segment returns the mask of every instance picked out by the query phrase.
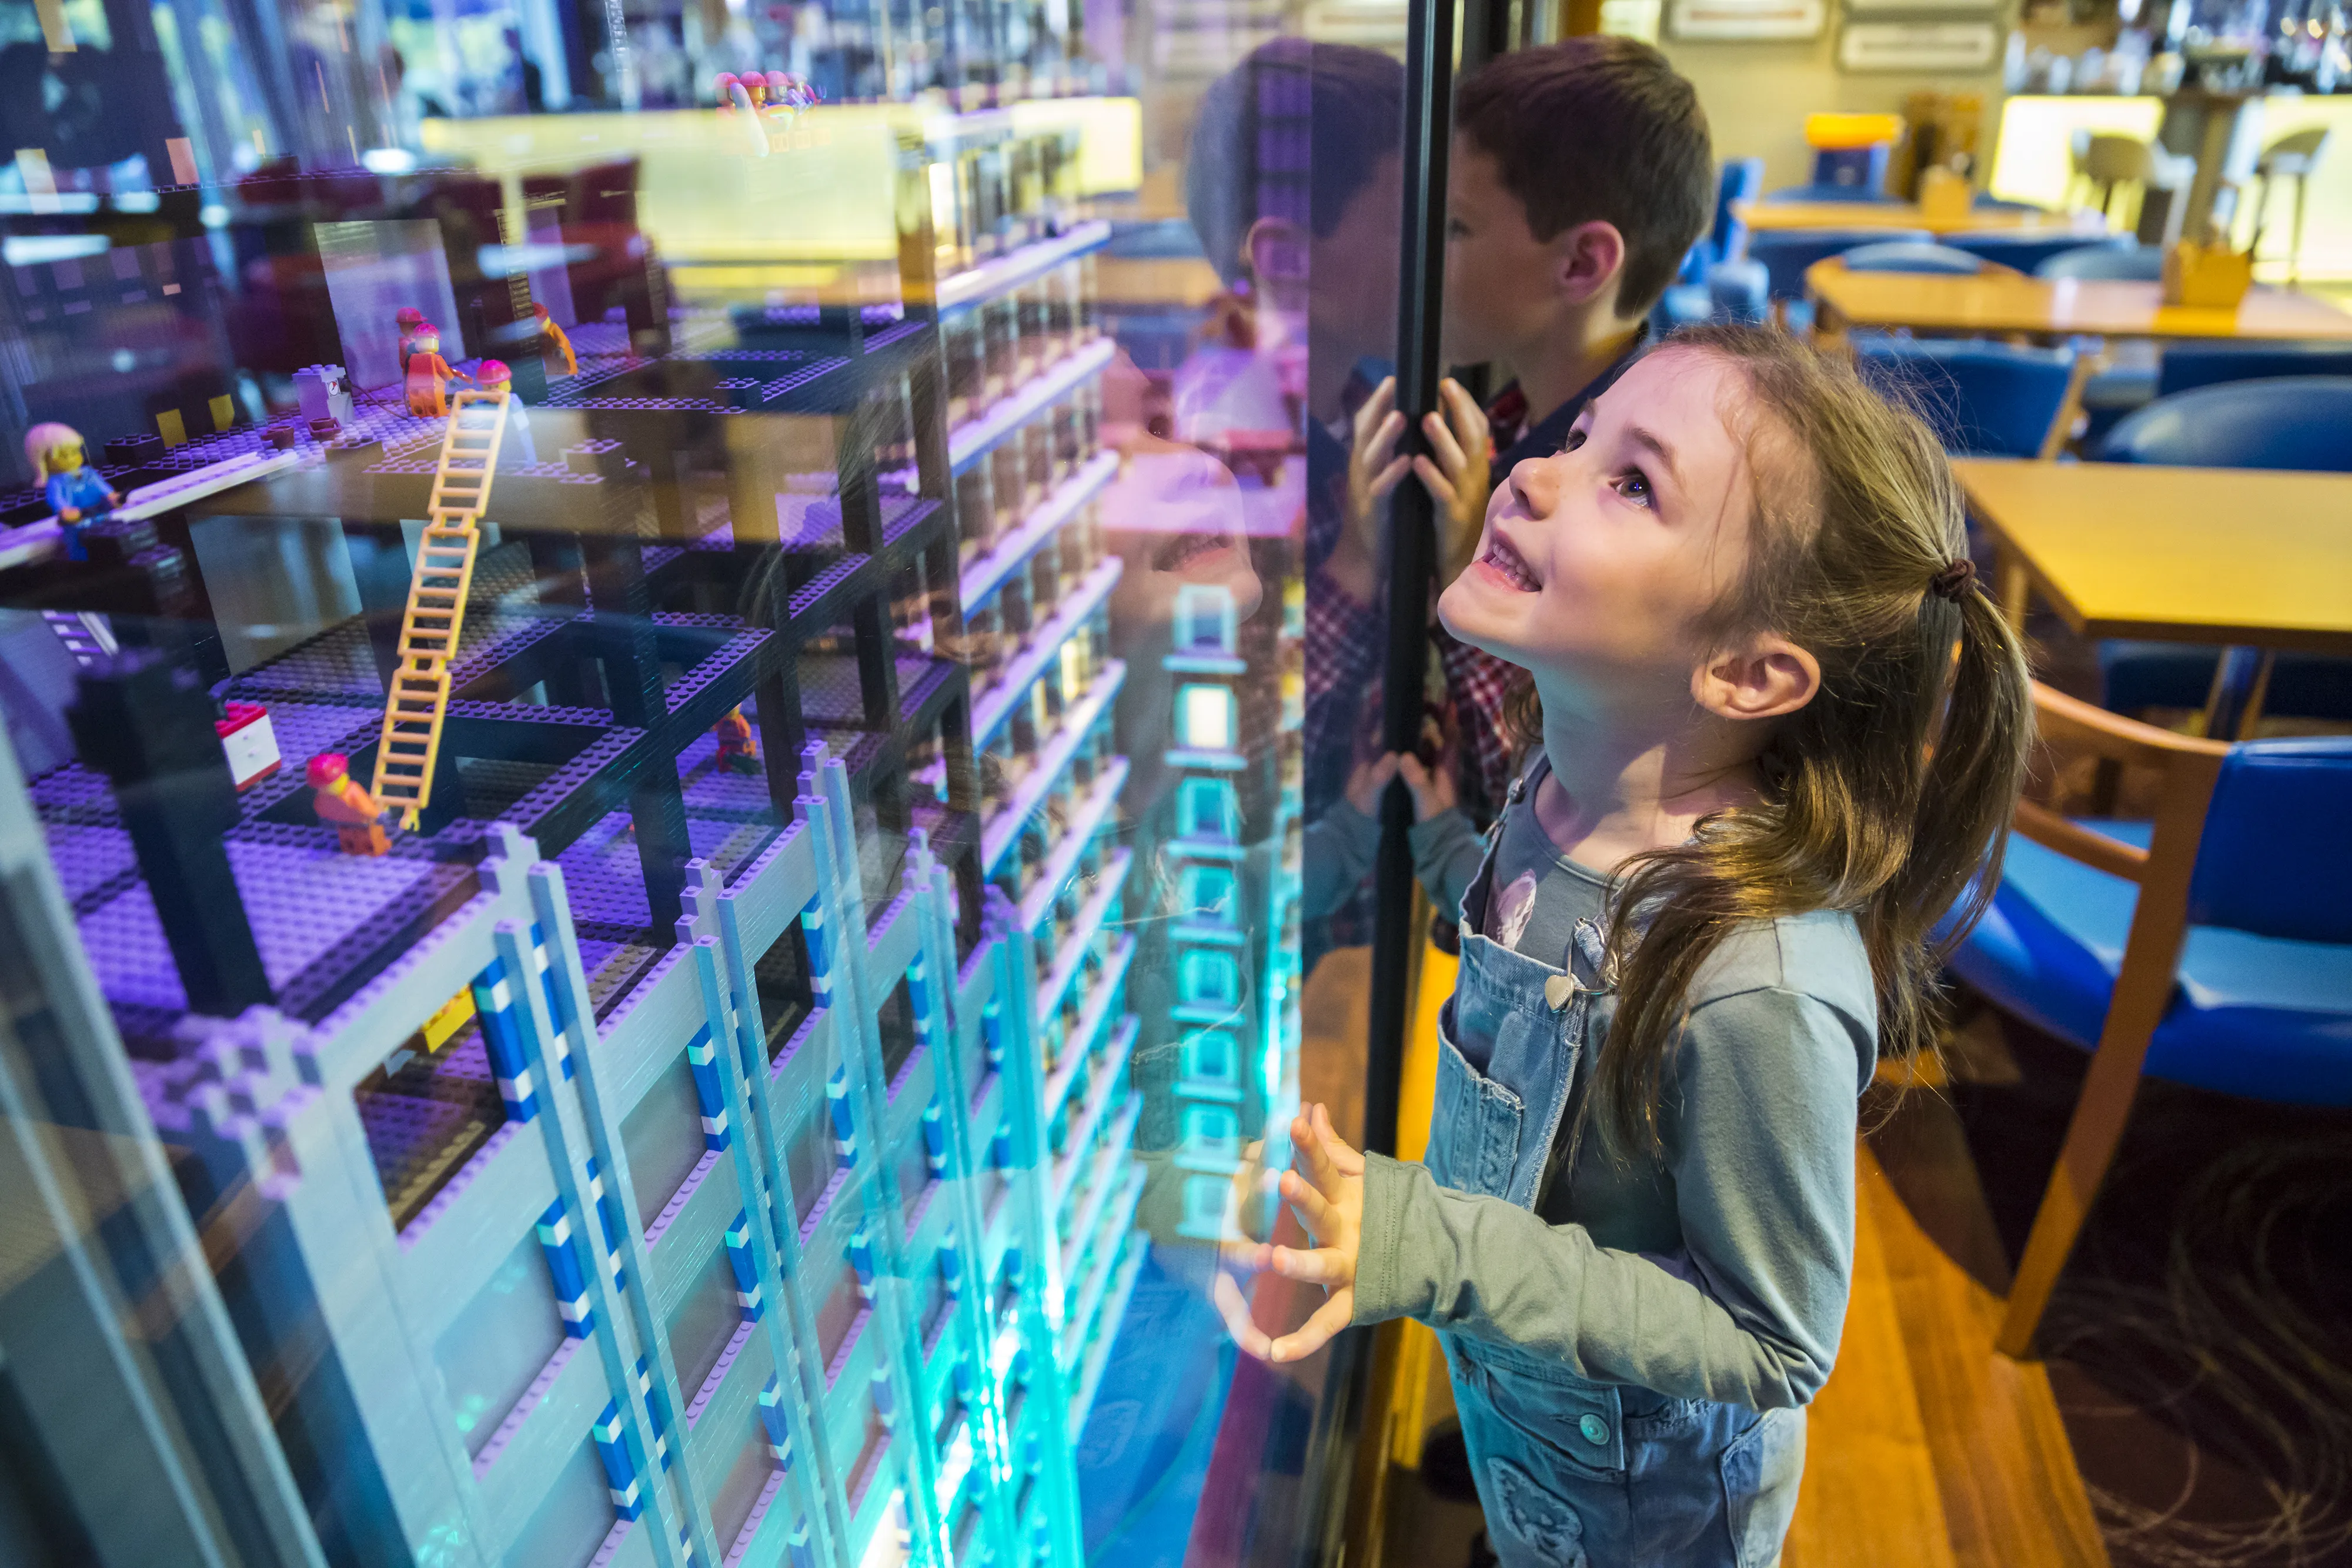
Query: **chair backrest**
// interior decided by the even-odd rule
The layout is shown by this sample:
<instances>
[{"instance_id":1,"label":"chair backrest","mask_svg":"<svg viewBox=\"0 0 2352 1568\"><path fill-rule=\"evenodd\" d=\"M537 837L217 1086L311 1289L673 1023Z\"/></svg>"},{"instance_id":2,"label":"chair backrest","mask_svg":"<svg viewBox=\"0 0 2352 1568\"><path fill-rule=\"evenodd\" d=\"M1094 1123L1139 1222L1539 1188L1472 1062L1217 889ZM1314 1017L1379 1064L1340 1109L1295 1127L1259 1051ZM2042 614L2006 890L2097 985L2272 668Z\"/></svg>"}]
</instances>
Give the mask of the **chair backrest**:
<instances>
[{"instance_id":1,"label":"chair backrest","mask_svg":"<svg viewBox=\"0 0 2352 1568\"><path fill-rule=\"evenodd\" d=\"M1843 262L1850 270L1972 276L1983 269L1983 259L1969 251L1933 242L1895 241L1874 243L1842 253Z\"/></svg>"},{"instance_id":2,"label":"chair backrest","mask_svg":"<svg viewBox=\"0 0 2352 1568\"><path fill-rule=\"evenodd\" d=\"M2266 177L2308 175L2325 152L2331 137L2331 127L2309 127L2279 138L2263 149L2256 164L2257 172Z\"/></svg>"},{"instance_id":3,"label":"chair backrest","mask_svg":"<svg viewBox=\"0 0 2352 1568\"><path fill-rule=\"evenodd\" d=\"M2097 455L2102 460L2187 465L2352 472L2352 377L2312 376L2229 382L2161 397L2124 419L2108 434Z\"/></svg>"},{"instance_id":4,"label":"chair backrest","mask_svg":"<svg viewBox=\"0 0 2352 1568\"><path fill-rule=\"evenodd\" d=\"M1857 367L1865 381L1884 394L1921 414L1954 455L2033 456L2038 455L2063 402L2075 360L2072 350L2025 348L1989 341L1865 337L1854 340Z\"/></svg>"},{"instance_id":5,"label":"chair backrest","mask_svg":"<svg viewBox=\"0 0 2352 1568\"><path fill-rule=\"evenodd\" d=\"M2191 924L2225 926L2273 937L2314 942L2352 944L2352 736L2238 744L2223 759L2208 810L2190 885L2189 916Z\"/></svg>"},{"instance_id":6,"label":"chair backrest","mask_svg":"<svg viewBox=\"0 0 2352 1568\"><path fill-rule=\"evenodd\" d=\"M1777 298L1799 298L1804 294L1804 272L1816 262L1865 246L1885 243L1933 244L1933 235L1923 230L1851 229L1757 230L1748 236L1748 258L1764 264L1769 277L1771 295Z\"/></svg>"},{"instance_id":7,"label":"chair backrest","mask_svg":"<svg viewBox=\"0 0 2352 1568\"><path fill-rule=\"evenodd\" d=\"M1987 260L2025 273L2035 273L2050 259L2085 247L2085 240L2079 235L2036 235L1990 232L1951 236L1943 243ZM2128 241L2119 239L2092 242L2090 248L2114 248Z\"/></svg>"},{"instance_id":8,"label":"chair backrest","mask_svg":"<svg viewBox=\"0 0 2352 1568\"><path fill-rule=\"evenodd\" d=\"M1803 185L1782 188L1764 194L1760 200L1773 204L1839 202L1864 204L1897 204L1898 199L1878 190L1853 184L1809 183Z\"/></svg>"},{"instance_id":9,"label":"chair backrest","mask_svg":"<svg viewBox=\"0 0 2352 1568\"><path fill-rule=\"evenodd\" d=\"M2081 156L2082 171L2089 177L2103 183L2158 183L2160 170L2149 142L2122 135L2094 132Z\"/></svg>"},{"instance_id":10,"label":"chair backrest","mask_svg":"<svg viewBox=\"0 0 2352 1568\"><path fill-rule=\"evenodd\" d=\"M2156 390L2158 396L2223 383L2289 376L2352 377L2352 343L2312 342L2260 343L2229 340L2212 343L2187 342L2167 345Z\"/></svg>"},{"instance_id":11,"label":"chair backrest","mask_svg":"<svg viewBox=\"0 0 2352 1568\"><path fill-rule=\"evenodd\" d=\"M2163 253L2160 247L2102 243L2067 248L2038 264L2033 269L2036 277L2052 279L2073 278L2089 280L2161 281Z\"/></svg>"},{"instance_id":12,"label":"chair backrest","mask_svg":"<svg viewBox=\"0 0 2352 1568\"><path fill-rule=\"evenodd\" d=\"M1761 192L1765 170L1764 160L1755 157L1725 160L1720 171L1715 216L1711 231L1715 245L1715 260L1728 260L1738 255L1738 243L1744 235L1747 227L1735 211L1735 204L1756 200Z\"/></svg>"}]
</instances>

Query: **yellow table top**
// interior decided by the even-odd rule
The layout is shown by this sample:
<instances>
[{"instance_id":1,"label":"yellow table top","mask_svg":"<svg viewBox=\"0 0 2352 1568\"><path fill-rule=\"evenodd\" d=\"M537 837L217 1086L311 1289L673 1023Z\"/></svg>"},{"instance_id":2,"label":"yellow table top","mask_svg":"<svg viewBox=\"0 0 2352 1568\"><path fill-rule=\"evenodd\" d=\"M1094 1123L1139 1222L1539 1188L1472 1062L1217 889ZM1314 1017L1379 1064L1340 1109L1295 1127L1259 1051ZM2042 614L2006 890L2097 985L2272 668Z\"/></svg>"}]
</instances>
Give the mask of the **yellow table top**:
<instances>
[{"instance_id":1,"label":"yellow table top","mask_svg":"<svg viewBox=\"0 0 2352 1568\"><path fill-rule=\"evenodd\" d=\"M2258 286L2233 309L2164 307L2158 283L2068 279L2042 280L2000 269L1965 276L1850 271L1834 256L1807 269L1808 290L1823 308L1823 327L1907 328L1941 332L2104 336L2158 339L2352 340L2352 315L2317 297L2286 289Z\"/></svg>"},{"instance_id":2,"label":"yellow table top","mask_svg":"<svg viewBox=\"0 0 2352 1568\"><path fill-rule=\"evenodd\" d=\"M1963 458L1953 465L1978 518L2016 553L2041 594L2077 632L2092 637L2130 637L2352 654L2352 475Z\"/></svg>"},{"instance_id":3,"label":"yellow table top","mask_svg":"<svg viewBox=\"0 0 2352 1568\"><path fill-rule=\"evenodd\" d=\"M1815 202L1791 203L1735 202L1734 210L1751 230L1849 228L1924 229L1938 235L1985 234L2021 237L2073 234L2082 235L2087 244L2108 234L2105 217L2091 211L2058 214L2002 209L1970 209L1956 216L1930 221L1915 204Z\"/></svg>"}]
</instances>

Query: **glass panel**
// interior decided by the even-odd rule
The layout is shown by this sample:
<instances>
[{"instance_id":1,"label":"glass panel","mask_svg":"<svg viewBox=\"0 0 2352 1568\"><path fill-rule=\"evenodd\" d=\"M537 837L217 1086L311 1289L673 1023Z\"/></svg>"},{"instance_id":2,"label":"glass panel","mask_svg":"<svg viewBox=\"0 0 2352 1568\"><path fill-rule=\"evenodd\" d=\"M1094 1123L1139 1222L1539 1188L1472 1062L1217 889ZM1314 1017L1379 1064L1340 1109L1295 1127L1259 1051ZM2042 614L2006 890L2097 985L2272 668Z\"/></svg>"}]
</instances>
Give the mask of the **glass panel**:
<instances>
[{"instance_id":1,"label":"glass panel","mask_svg":"<svg viewBox=\"0 0 2352 1568\"><path fill-rule=\"evenodd\" d=\"M1303 1034L1303 828L1332 792L1301 763L1318 671L1304 643L1330 436L1394 338L1400 68L1392 54L1284 37L1288 13L1034 0L795 2L44 0L16 30L28 100L0 193L6 231L0 499L0 841L7 1223L75 1268L0 1277L0 1403L59 1520L148 1543L147 1562L411 1561L469 1542L483 1563L1012 1563L1289 1560L1324 1515L1298 1459L1331 1419L1328 1359L1240 1374L1210 1295L1218 1244L1276 1222L1247 1178L1304 1097L1360 1103L1361 1041ZM105 1371L80 1397L20 1350L34 1308L64 1364ZM118 1472L58 1462L121 1429ZM1260 1317L1301 1316L1304 1298L1260 1287Z\"/></svg>"}]
</instances>

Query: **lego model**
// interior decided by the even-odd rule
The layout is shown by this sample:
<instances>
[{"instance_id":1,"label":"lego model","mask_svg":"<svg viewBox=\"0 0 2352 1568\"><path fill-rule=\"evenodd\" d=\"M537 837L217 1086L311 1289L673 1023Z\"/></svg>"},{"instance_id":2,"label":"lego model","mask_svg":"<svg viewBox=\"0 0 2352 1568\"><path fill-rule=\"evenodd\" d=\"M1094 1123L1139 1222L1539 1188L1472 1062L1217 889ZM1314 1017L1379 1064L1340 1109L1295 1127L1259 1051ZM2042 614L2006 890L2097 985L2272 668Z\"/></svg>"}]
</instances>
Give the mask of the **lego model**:
<instances>
[{"instance_id":1,"label":"lego model","mask_svg":"<svg viewBox=\"0 0 2352 1568\"><path fill-rule=\"evenodd\" d=\"M404 307L395 314L395 323L398 334L398 357L402 374L405 379L415 340L425 322L420 308L413 307Z\"/></svg>"},{"instance_id":2,"label":"lego model","mask_svg":"<svg viewBox=\"0 0 2352 1568\"><path fill-rule=\"evenodd\" d=\"M740 774L758 775L761 770L757 744L750 723L739 704L714 727L713 733L718 738L719 745L716 760L718 766Z\"/></svg>"},{"instance_id":3,"label":"lego model","mask_svg":"<svg viewBox=\"0 0 2352 1568\"><path fill-rule=\"evenodd\" d=\"M238 1326L218 1353L240 1379L268 1367L272 1389L217 1413L236 1448L278 1467L272 1525L322 1560L305 1496L364 1496L335 1526L354 1558L548 1564L1080 1568L1076 1448L1152 1242L1139 1228L1129 877L1150 855L1123 841L1107 602L1123 567L1102 553L1093 505L1120 465L1097 447L1094 386L1114 352L1092 333L1080 263L1109 228L1089 224L953 280L913 279L905 313L677 310L682 348L644 359L617 319L575 328L594 384L551 389L531 419L563 462L498 468L511 392L429 389L449 415L438 432L368 404L342 440L253 452L254 432L200 438L166 518L302 517L349 540L362 614L221 678L233 714L261 703L305 770L256 775L240 795L218 763L211 692L171 650L100 651L81 675L77 762L0 794L0 831L24 821L77 888L64 953L114 1016L90 1053L139 1059L137 1109L185 1156L194 1202L251 1205L235 1267L193 1280ZM949 426L941 338L982 326L1028 345L999 398ZM197 626L204 565L164 530L146 556ZM885 400L943 440L899 459L853 419ZM787 512L815 419L843 472L818 506ZM150 733L208 764L205 790L154 790ZM697 516L679 473L726 473L726 528ZM931 266L929 201L899 200L908 256ZM60 607L114 609L94 571L67 583ZM420 320L407 373L446 378ZM986 626L982 667L963 664L967 614ZM403 520L432 519L409 560Z\"/></svg>"},{"instance_id":4,"label":"lego model","mask_svg":"<svg viewBox=\"0 0 2352 1568\"><path fill-rule=\"evenodd\" d=\"M90 525L104 519L122 498L96 471L85 465L83 438L72 427L51 421L35 424L24 439L26 455L33 467L36 483L43 486L48 504L56 510L64 553L68 560L79 561L88 559L81 533Z\"/></svg>"},{"instance_id":5,"label":"lego model","mask_svg":"<svg viewBox=\"0 0 2352 1568\"><path fill-rule=\"evenodd\" d=\"M355 410L344 367L337 364L314 364L296 371L292 379L303 417L315 435L322 431L331 435L352 422ZM405 351L402 361L405 370Z\"/></svg>"},{"instance_id":6,"label":"lego model","mask_svg":"<svg viewBox=\"0 0 2352 1568\"><path fill-rule=\"evenodd\" d=\"M305 780L313 792L313 808L320 821L336 826L342 852L354 855L381 856L389 851L389 838L382 821L384 810L371 794L348 776L348 758L340 753L321 753L310 759Z\"/></svg>"},{"instance_id":7,"label":"lego model","mask_svg":"<svg viewBox=\"0 0 2352 1568\"><path fill-rule=\"evenodd\" d=\"M229 701L224 705L224 716L215 722L234 783L240 791L278 772L282 758L267 707L256 702Z\"/></svg>"},{"instance_id":8,"label":"lego model","mask_svg":"<svg viewBox=\"0 0 2352 1568\"><path fill-rule=\"evenodd\" d=\"M555 359L559 354L564 375L578 375L578 364L576 355L567 334L553 319L543 304L534 303L531 308L545 343L546 369L550 374L555 373Z\"/></svg>"},{"instance_id":9,"label":"lego model","mask_svg":"<svg viewBox=\"0 0 2352 1568\"><path fill-rule=\"evenodd\" d=\"M455 370L439 353L440 342L438 327L425 321L415 329L404 363L406 404L411 413L420 417L444 418L449 412L445 391L453 379L471 382L475 378Z\"/></svg>"}]
</instances>

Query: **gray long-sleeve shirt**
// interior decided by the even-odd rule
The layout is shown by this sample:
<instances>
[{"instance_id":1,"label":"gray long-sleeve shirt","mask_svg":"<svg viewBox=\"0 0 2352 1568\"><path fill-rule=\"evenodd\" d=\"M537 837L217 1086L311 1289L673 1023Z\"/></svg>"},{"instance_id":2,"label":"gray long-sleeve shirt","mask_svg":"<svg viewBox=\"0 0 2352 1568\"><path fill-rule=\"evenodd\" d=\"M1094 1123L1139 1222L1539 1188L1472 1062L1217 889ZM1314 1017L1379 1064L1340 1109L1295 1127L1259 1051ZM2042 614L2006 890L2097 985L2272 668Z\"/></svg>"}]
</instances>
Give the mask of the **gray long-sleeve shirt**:
<instances>
[{"instance_id":1,"label":"gray long-sleeve shirt","mask_svg":"<svg viewBox=\"0 0 2352 1568\"><path fill-rule=\"evenodd\" d=\"M1571 1171L1532 1213L1502 1200L1440 1189L1423 1166L1368 1155L1364 1228L1357 1266L1355 1322L1411 1315L1436 1328L1516 1344L1588 1377L1759 1408L1804 1404L1826 1379L1841 1333L1853 1260L1856 1103L1875 1063L1875 993L1857 928L1846 914L1828 911L1740 928L1703 966L1661 1099L1661 1152L1614 1149L1596 1114ZM1569 875L1547 876L1541 896L1586 906L1544 911L1547 923L1598 912L1607 891L1603 878L1559 858ZM1475 873L1476 842L1463 823L1460 834L1433 833L1433 865L1415 855L1444 883ZM1587 1051L1604 1050L1614 998L1599 998L1591 1016Z\"/></svg>"}]
</instances>

